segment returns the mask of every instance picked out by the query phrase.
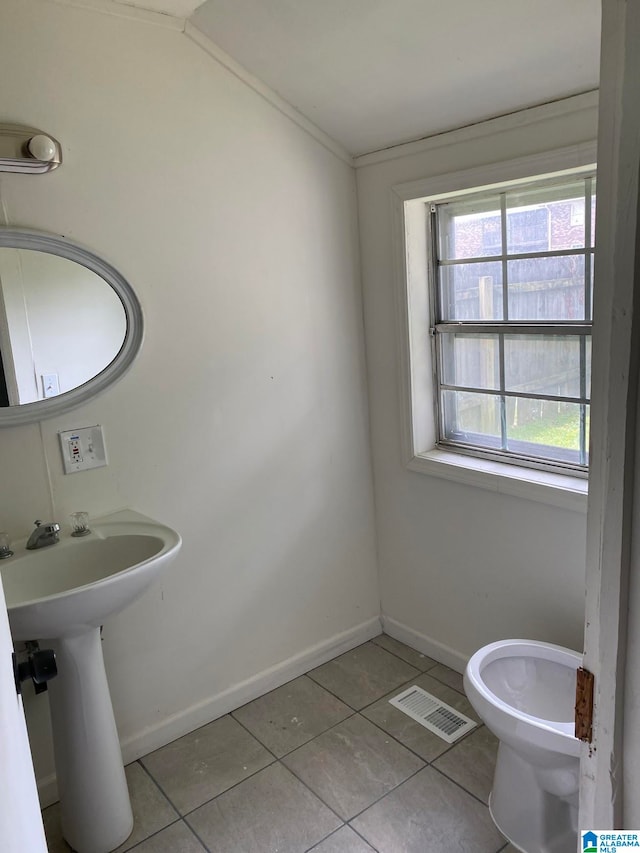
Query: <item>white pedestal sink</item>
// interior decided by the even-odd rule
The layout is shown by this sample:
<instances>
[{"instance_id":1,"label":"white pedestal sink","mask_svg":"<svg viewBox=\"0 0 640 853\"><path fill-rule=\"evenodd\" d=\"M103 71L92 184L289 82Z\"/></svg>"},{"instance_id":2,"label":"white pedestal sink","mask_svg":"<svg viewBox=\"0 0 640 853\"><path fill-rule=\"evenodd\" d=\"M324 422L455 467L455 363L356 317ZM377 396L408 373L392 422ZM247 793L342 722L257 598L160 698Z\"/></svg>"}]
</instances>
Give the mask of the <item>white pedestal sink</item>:
<instances>
[{"instance_id":1,"label":"white pedestal sink","mask_svg":"<svg viewBox=\"0 0 640 853\"><path fill-rule=\"evenodd\" d=\"M133 511L126 510L91 521L91 534L81 539L62 534L59 543L28 552L23 545L14 546L15 555L0 564L13 641L46 640L57 652L58 676L48 684L63 834L70 846L79 853L109 853L125 841L134 825L102 654L100 627L108 616L119 611L145 591L163 567L177 554L182 542L177 532Z\"/></svg>"}]
</instances>

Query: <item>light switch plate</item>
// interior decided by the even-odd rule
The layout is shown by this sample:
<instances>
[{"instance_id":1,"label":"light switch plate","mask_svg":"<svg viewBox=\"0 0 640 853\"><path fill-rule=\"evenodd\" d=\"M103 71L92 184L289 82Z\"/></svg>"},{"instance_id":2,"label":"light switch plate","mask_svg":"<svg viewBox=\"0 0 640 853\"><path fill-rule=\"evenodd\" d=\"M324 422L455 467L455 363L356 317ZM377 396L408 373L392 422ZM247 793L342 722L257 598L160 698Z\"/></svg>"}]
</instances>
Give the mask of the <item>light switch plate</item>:
<instances>
[{"instance_id":1,"label":"light switch plate","mask_svg":"<svg viewBox=\"0 0 640 853\"><path fill-rule=\"evenodd\" d=\"M59 384L59 378L57 373L52 373L50 374L42 374L41 378L43 390L44 399L56 396L60 393Z\"/></svg>"},{"instance_id":2,"label":"light switch plate","mask_svg":"<svg viewBox=\"0 0 640 853\"><path fill-rule=\"evenodd\" d=\"M59 435L65 474L106 466L107 462L105 445L101 424L77 429L60 432Z\"/></svg>"}]
</instances>

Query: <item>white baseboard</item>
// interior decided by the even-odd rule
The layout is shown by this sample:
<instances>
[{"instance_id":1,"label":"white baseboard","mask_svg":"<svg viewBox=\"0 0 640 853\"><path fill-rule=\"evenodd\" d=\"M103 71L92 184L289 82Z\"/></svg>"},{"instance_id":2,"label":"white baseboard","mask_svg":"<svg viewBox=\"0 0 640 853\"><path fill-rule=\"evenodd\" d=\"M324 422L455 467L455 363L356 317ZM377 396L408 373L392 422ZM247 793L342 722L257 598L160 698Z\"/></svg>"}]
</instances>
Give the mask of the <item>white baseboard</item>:
<instances>
[{"instance_id":1,"label":"white baseboard","mask_svg":"<svg viewBox=\"0 0 640 853\"><path fill-rule=\"evenodd\" d=\"M422 653L460 673L464 673L469 657L389 617L382 615L381 620L384 632L393 638L406 644Z\"/></svg>"},{"instance_id":2,"label":"white baseboard","mask_svg":"<svg viewBox=\"0 0 640 853\"><path fill-rule=\"evenodd\" d=\"M382 630L380 617L374 617L313 646L257 674L128 737L121 741L123 761L127 764L218 718L347 651L379 635ZM55 773L38 780L38 792L42 809L58 800L57 785Z\"/></svg>"},{"instance_id":3,"label":"white baseboard","mask_svg":"<svg viewBox=\"0 0 640 853\"><path fill-rule=\"evenodd\" d=\"M55 772L44 777L37 779L37 788L39 799L41 809L42 809L58 801L59 797L58 793L57 780Z\"/></svg>"}]
</instances>

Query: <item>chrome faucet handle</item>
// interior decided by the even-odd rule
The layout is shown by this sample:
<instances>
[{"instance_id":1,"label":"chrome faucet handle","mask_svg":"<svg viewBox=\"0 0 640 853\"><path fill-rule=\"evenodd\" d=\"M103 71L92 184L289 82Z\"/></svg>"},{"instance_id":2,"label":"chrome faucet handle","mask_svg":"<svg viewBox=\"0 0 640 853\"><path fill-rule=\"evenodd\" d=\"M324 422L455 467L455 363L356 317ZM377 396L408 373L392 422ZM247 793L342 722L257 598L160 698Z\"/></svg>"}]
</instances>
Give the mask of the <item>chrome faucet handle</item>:
<instances>
[{"instance_id":1,"label":"chrome faucet handle","mask_svg":"<svg viewBox=\"0 0 640 853\"><path fill-rule=\"evenodd\" d=\"M14 554L10 547L9 538L8 534L4 532L0 532L0 560L8 558Z\"/></svg>"},{"instance_id":2,"label":"chrome faucet handle","mask_svg":"<svg viewBox=\"0 0 640 853\"><path fill-rule=\"evenodd\" d=\"M59 532L61 526L56 522L51 522L44 524L44 530L48 533L52 533ZM43 526L43 522L39 519L34 522L36 528Z\"/></svg>"}]
</instances>

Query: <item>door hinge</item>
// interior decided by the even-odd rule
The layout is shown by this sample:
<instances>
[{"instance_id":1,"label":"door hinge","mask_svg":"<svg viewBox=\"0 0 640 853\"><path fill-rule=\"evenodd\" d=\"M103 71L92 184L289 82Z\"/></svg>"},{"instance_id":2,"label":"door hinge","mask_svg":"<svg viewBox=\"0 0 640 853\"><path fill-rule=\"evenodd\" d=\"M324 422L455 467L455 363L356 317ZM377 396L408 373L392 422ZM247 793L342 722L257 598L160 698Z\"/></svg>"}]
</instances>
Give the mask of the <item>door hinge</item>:
<instances>
[{"instance_id":1,"label":"door hinge","mask_svg":"<svg viewBox=\"0 0 640 853\"><path fill-rule=\"evenodd\" d=\"M581 667L577 669L575 716L575 737L585 742L591 743L593 734L593 713L594 691L594 674Z\"/></svg>"}]
</instances>

